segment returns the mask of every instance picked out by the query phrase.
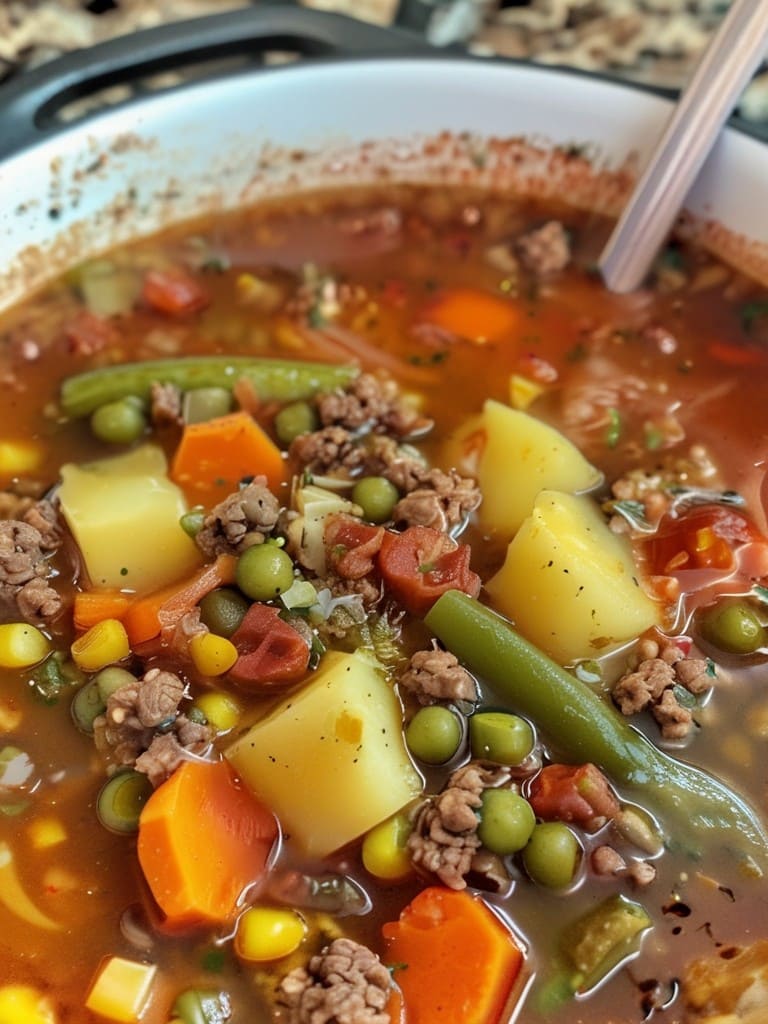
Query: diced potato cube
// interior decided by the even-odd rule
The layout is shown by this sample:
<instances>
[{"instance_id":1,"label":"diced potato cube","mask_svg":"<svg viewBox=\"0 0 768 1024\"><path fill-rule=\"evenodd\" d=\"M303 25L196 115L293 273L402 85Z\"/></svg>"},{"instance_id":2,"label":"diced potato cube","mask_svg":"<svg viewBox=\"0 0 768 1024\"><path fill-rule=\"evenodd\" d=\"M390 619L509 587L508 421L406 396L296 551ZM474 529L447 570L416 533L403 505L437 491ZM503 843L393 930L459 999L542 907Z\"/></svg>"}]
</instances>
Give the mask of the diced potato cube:
<instances>
[{"instance_id":1,"label":"diced potato cube","mask_svg":"<svg viewBox=\"0 0 768 1024\"><path fill-rule=\"evenodd\" d=\"M2 440L0 444L0 477L10 477L35 471L39 466L42 460L42 449L40 445L32 441L26 440Z\"/></svg>"},{"instance_id":2,"label":"diced potato cube","mask_svg":"<svg viewBox=\"0 0 768 1024\"><path fill-rule=\"evenodd\" d=\"M29 828L30 839L33 846L38 849L48 848L64 842L67 838L67 832L60 819L53 817L42 817L37 819L30 823Z\"/></svg>"},{"instance_id":3,"label":"diced potato cube","mask_svg":"<svg viewBox=\"0 0 768 1024\"><path fill-rule=\"evenodd\" d=\"M484 445L479 458L477 474L483 498L479 511L480 525L504 538L512 537L531 511L537 496L544 489L554 489L571 493L586 491L596 486L602 479L601 473L591 465L571 442L554 428L524 412L489 399L483 407Z\"/></svg>"},{"instance_id":4,"label":"diced potato cube","mask_svg":"<svg viewBox=\"0 0 768 1024\"><path fill-rule=\"evenodd\" d=\"M61 468L62 483L58 493L62 512L82 553L92 586L132 590L142 593L156 590L187 575L200 563L200 554L194 542L181 527L179 519L188 510L182 493L166 476L167 463L163 452L157 446L145 445L134 451L81 466L68 464Z\"/></svg>"},{"instance_id":5,"label":"diced potato cube","mask_svg":"<svg viewBox=\"0 0 768 1024\"><path fill-rule=\"evenodd\" d=\"M113 955L103 962L86 1000L85 1006L93 1012L110 1020L130 1024L139 1020L144 1009L157 968L153 965L132 961Z\"/></svg>"},{"instance_id":6,"label":"diced potato cube","mask_svg":"<svg viewBox=\"0 0 768 1024\"><path fill-rule=\"evenodd\" d=\"M508 547L505 564L485 586L495 608L510 618L525 636L562 664L597 655L631 639L660 622L660 607L646 595L639 584L629 542L609 529L596 503L590 497L547 491L540 494L530 515Z\"/></svg>"},{"instance_id":7,"label":"diced potato cube","mask_svg":"<svg viewBox=\"0 0 768 1024\"><path fill-rule=\"evenodd\" d=\"M45 996L29 985L4 985L0 990L0 1021L4 1024L55 1024L56 1016L52 1006Z\"/></svg>"},{"instance_id":8,"label":"diced potato cube","mask_svg":"<svg viewBox=\"0 0 768 1024\"><path fill-rule=\"evenodd\" d=\"M422 780L406 752L402 736L401 708L376 659L360 651L351 654L329 651L312 681L297 693L290 696L228 749L226 756L257 796L275 813L283 829L311 855L324 856L360 836L416 798L422 792Z\"/></svg>"}]
</instances>

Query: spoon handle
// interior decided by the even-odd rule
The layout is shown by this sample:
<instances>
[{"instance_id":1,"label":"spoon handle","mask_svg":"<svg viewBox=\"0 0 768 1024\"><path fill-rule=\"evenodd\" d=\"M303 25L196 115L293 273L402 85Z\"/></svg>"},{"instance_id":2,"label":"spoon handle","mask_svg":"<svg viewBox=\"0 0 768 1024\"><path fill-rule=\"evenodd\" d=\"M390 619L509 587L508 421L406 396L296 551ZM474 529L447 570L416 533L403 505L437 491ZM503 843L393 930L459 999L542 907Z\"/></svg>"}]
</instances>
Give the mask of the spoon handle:
<instances>
[{"instance_id":1,"label":"spoon handle","mask_svg":"<svg viewBox=\"0 0 768 1024\"><path fill-rule=\"evenodd\" d=\"M735 0L702 57L689 84L683 93L598 262L607 287L616 292L629 292L641 284L669 232L687 193L739 96L763 58L768 42L768 2L764 0Z\"/></svg>"}]
</instances>

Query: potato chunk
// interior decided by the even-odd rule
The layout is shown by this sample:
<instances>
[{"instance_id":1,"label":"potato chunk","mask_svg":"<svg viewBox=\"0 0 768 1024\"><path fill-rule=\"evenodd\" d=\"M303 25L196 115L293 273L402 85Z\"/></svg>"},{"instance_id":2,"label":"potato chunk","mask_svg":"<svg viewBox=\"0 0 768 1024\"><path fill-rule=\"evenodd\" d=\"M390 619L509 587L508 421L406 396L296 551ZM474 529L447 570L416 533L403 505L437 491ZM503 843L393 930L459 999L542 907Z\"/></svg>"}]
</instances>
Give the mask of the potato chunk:
<instances>
[{"instance_id":1,"label":"potato chunk","mask_svg":"<svg viewBox=\"0 0 768 1024\"><path fill-rule=\"evenodd\" d=\"M420 794L424 783L412 764L403 744L400 706L377 661L363 651L352 653L328 652L313 679L299 692L290 696L226 750L227 757L248 786L275 813L283 829L312 856L324 856L351 841L401 809Z\"/></svg>"},{"instance_id":2,"label":"potato chunk","mask_svg":"<svg viewBox=\"0 0 768 1024\"><path fill-rule=\"evenodd\" d=\"M158 589L183 577L201 562L201 556L193 541L180 526L180 517L188 510L182 493L167 477L165 456L159 447L144 445L129 453L107 458L84 465L66 464L61 471L62 483L58 493L62 513L80 549L91 584L97 587L125 589L143 593Z\"/></svg>"},{"instance_id":3,"label":"potato chunk","mask_svg":"<svg viewBox=\"0 0 768 1024\"><path fill-rule=\"evenodd\" d=\"M633 638L660 620L660 607L644 593L639 584L628 540L611 532L592 498L547 490L539 495L531 514L508 547L505 564L486 586L494 607L513 620L522 634L564 665L580 658L592 657Z\"/></svg>"}]
</instances>

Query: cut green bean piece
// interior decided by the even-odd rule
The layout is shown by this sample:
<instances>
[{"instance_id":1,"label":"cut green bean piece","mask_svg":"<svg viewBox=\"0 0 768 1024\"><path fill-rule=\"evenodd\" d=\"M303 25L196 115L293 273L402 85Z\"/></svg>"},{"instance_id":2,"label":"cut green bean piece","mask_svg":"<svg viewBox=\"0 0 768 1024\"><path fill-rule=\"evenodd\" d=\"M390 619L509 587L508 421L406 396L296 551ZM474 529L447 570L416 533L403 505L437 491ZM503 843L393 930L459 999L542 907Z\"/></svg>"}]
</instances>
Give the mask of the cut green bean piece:
<instances>
[{"instance_id":1,"label":"cut green bean piece","mask_svg":"<svg viewBox=\"0 0 768 1024\"><path fill-rule=\"evenodd\" d=\"M148 399L153 382L173 384L183 390L216 387L231 389L238 380L245 379L250 382L261 400L286 402L309 398L321 391L330 391L344 386L359 373L356 366L285 360L218 356L191 356L184 358L148 361L104 367L67 378L62 384L60 394L61 408L65 415L76 418L88 415L104 404L129 396Z\"/></svg>"},{"instance_id":2,"label":"cut green bean piece","mask_svg":"<svg viewBox=\"0 0 768 1024\"><path fill-rule=\"evenodd\" d=\"M606 900L567 927L562 937L561 948L564 956L574 968L571 983L574 992L587 992L601 982L619 963L638 949L640 936L651 926L651 921L643 906L620 895L616 895Z\"/></svg>"},{"instance_id":3,"label":"cut green bean piece","mask_svg":"<svg viewBox=\"0 0 768 1024\"><path fill-rule=\"evenodd\" d=\"M451 652L490 687L497 698L533 721L559 754L577 764L593 761L619 785L637 790L641 801L658 810L678 842L685 835L693 848L719 840L723 846L746 861L746 871L762 875L768 867L768 833L758 815L738 794L703 770L675 758L661 750L625 722L620 713L589 688L519 635L505 619L465 594L452 590L441 596L426 617L426 624Z\"/></svg>"},{"instance_id":4,"label":"cut green bean piece","mask_svg":"<svg viewBox=\"0 0 768 1024\"><path fill-rule=\"evenodd\" d=\"M109 830L122 833L137 832L141 811L153 790L151 783L146 775L136 771L128 770L119 772L110 778L101 789L97 799L97 813L100 821Z\"/></svg>"},{"instance_id":5,"label":"cut green bean piece","mask_svg":"<svg viewBox=\"0 0 768 1024\"><path fill-rule=\"evenodd\" d=\"M79 688L72 701L71 711L74 722L81 731L89 735L93 735L95 719L106 711L106 705L94 678Z\"/></svg>"},{"instance_id":6,"label":"cut green bean piece","mask_svg":"<svg viewBox=\"0 0 768 1024\"><path fill-rule=\"evenodd\" d=\"M188 989L177 997L173 1006L173 1015L186 1024L223 1024L230 1019L231 1013L230 1001L226 993L214 990Z\"/></svg>"}]
</instances>

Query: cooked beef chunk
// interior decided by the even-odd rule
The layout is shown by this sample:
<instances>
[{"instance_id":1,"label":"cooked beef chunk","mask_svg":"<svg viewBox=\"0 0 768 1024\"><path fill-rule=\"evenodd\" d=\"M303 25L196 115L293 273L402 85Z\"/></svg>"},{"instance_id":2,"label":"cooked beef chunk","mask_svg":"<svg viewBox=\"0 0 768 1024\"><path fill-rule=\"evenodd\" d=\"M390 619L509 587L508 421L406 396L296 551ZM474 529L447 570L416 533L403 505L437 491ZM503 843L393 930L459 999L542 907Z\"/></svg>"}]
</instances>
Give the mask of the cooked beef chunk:
<instances>
[{"instance_id":1,"label":"cooked beef chunk","mask_svg":"<svg viewBox=\"0 0 768 1024\"><path fill-rule=\"evenodd\" d=\"M361 373L346 389L318 395L317 408L322 426L339 426L350 431L372 430L381 433L390 433L400 436L423 432L431 427L431 421L420 416L418 412L402 401L396 381L379 377L371 373Z\"/></svg>"},{"instance_id":2,"label":"cooked beef chunk","mask_svg":"<svg viewBox=\"0 0 768 1024\"><path fill-rule=\"evenodd\" d=\"M344 470L348 474L361 469L366 461L366 449L358 443L349 431L339 426L328 426L318 431L300 435L294 439L289 448L289 456L302 465L306 470L316 473L337 473Z\"/></svg>"},{"instance_id":3,"label":"cooked beef chunk","mask_svg":"<svg viewBox=\"0 0 768 1024\"><path fill-rule=\"evenodd\" d=\"M509 773L507 769L474 761L453 772L442 792L423 803L416 816L413 830L408 839L408 848L414 866L437 876L443 884L457 891L467 886L466 877L472 869L476 855L482 844L477 833L479 821L476 811L481 805L483 790L509 780Z\"/></svg>"},{"instance_id":4,"label":"cooked beef chunk","mask_svg":"<svg viewBox=\"0 0 768 1024\"><path fill-rule=\"evenodd\" d=\"M94 734L97 747L118 765L130 765L148 774L154 786L166 778L188 752L200 754L211 740L211 729L207 726L192 722L178 710L184 694L184 682L174 673L153 667L140 679L126 683L109 696L105 713L94 721Z\"/></svg>"},{"instance_id":5,"label":"cooked beef chunk","mask_svg":"<svg viewBox=\"0 0 768 1024\"><path fill-rule=\"evenodd\" d=\"M517 239L516 247L522 261L526 267L538 276L543 276L564 269L570 261L571 256L569 236L560 221L550 221Z\"/></svg>"},{"instance_id":6,"label":"cooked beef chunk","mask_svg":"<svg viewBox=\"0 0 768 1024\"><path fill-rule=\"evenodd\" d=\"M421 485L414 489L398 502L393 511L393 519L398 525L409 526L420 525L447 532L463 525L471 512L478 507L481 501L481 494L475 480L460 476L454 469L446 473L437 468L428 471Z\"/></svg>"},{"instance_id":7,"label":"cooked beef chunk","mask_svg":"<svg viewBox=\"0 0 768 1024\"><path fill-rule=\"evenodd\" d=\"M425 705L433 703L438 700L453 701L459 700L474 701L478 699L477 685L474 679L458 662L455 656L449 652L433 648L413 653L407 668L398 679L400 687L414 694L419 703Z\"/></svg>"},{"instance_id":8,"label":"cooked beef chunk","mask_svg":"<svg viewBox=\"0 0 768 1024\"><path fill-rule=\"evenodd\" d=\"M661 729L661 734L664 739L671 740L681 740L687 737L693 725L693 717L690 709L683 707L678 701L672 689L665 689L659 700L653 705L651 712Z\"/></svg>"},{"instance_id":9,"label":"cooked beef chunk","mask_svg":"<svg viewBox=\"0 0 768 1024\"><path fill-rule=\"evenodd\" d=\"M348 938L337 938L319 954L311 958L307 967L294 969L281 982L279 988L279 1002L285 1008L287 1024L389 1024L390 1016L386 1009L391 989L391 979L388 970L368 948Z\"/></svg>"},{"instance_id":10,"label":"cooked beef chunk","mask_svg":"<svg viewBox=\"0 0 768 1024\"><path fill-rule=\"evenodd\" d=\"M178 425L182 423L182 394L179 388L172 384L167 383L153 382L150 391L150 417L152 424L159 427L173 425Z\"/></svg>"},{"instance_id":11,"label":"cooked beef chunk","mask_svg":"<svg viewBox=\"0 0 768 1024\"><path fill-rule=\"evenodd\" d=\"M259 476L246 486L217 504L206 517L195 539L198 546L207 558L211 558L222 553L240 553L248 547L262 543L275 527L279 514L279 502L268 488L265 476Z\"/></svg>"},{"instance_id":12,"label":"cooked beef chunk","mask_svg":"<svg viewBox=\"0 0 768 1024\"><path fill-rule=\"evenodd\" d=\"M23 521L39 531L41 538L40 546L44 551L51 552L59 549L63 539L63 531L57 510L53 503L44 499L33 503L23 515Z\"/></svg>"},{"instance_id":13,"label":"cooked beef chunk","mask_svg":"<svg viewBox=\"0 0 768 1024\"><path fill-rule=\"evenodd\" d=\"M634 671L623 676L612 690L613 699L624 715L628 716L643 710L661 698L662 694L667 687L674 685L675 675L673 667L658 657L642 661Z\"/></svg>"},{"instance_id":14,"label":"cooked beef chunk","mask_svg":"<svg viewBox=\"0 0 768 1024\"><path fill-rule=\"evenodd\" d=\"M15 520L0 521L0 606L19 613L25 620L36 623L53 619L60 612L62 605L61 596L46 582L51 570L44 552L45 540L38 529L27 523Z\"/></svg>"},{"instance_id":15,"label":"cooked beef chunk","mask_svg":"<svg viewBox=\"0 0 768 1024\"><path fill-rule=\"evenodd\" d=\"M368 454L364 469L368 474L385 476L402 493L407 494L424 484L429 474L429 469L421 456L409 447L400 445L394 438L378 435L371 438L367 446Z\"/></svg>"}]
</instances>

